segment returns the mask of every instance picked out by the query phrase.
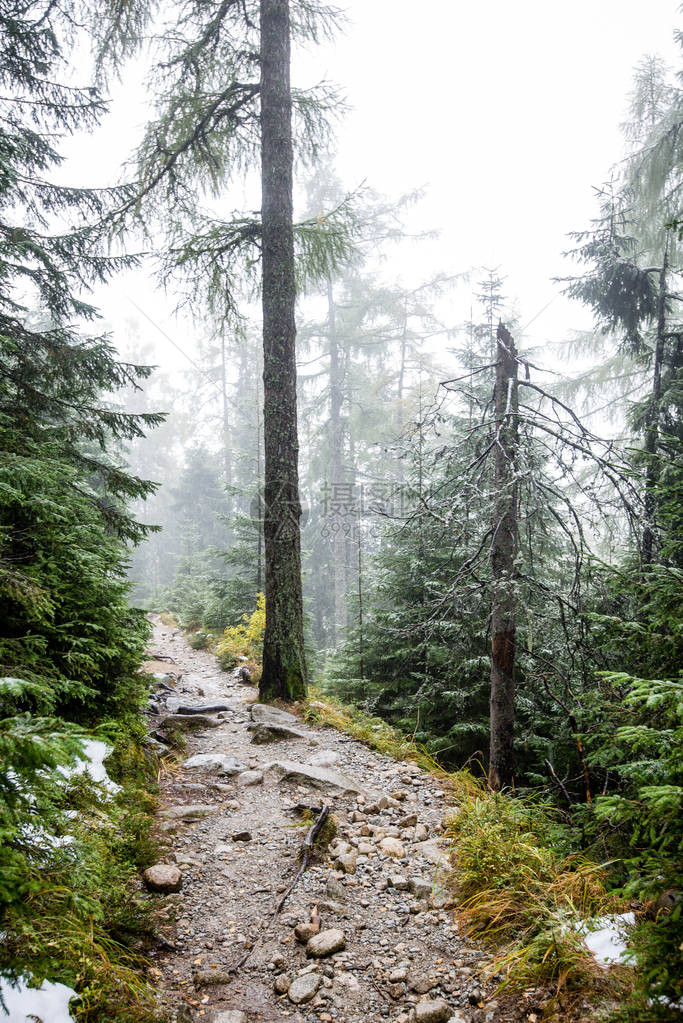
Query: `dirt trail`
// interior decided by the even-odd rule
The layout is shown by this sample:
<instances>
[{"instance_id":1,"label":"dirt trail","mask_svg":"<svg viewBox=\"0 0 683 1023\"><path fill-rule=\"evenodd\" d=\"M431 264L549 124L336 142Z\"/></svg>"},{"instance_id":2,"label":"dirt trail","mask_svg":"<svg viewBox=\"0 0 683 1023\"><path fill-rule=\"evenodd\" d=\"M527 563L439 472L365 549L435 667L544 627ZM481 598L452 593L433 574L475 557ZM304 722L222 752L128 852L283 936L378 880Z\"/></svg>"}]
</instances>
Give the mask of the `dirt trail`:
<instances>
[{"instance_id":1,"label":"dirt trail","mask_svg":"<svg viewBox=\"0 0 683 1023\"><path fill-rule=\"evenodd\" d=\"M256 692L220 670L212 653L191 650L182 637L155 619L152 655L171 655L174 663L156 664L180 676L172 691L158 690L159 712L150 719L153 730L180 704L228 704L227 711L205 715L187 735L186 764L195 754L220 754L239 762L222 766L235 774L216 773L216 766L183 766L161 776L160 828L166 849L160 860L182 870L182 888L178 893L157 895L166 945L153 953L155 980L174 1019L230 1023L285 1020L294 1023L410 1022L496 1023L510 1016L494 999L487 1002L477 971L486 958L480 949L463 943L452 920L438 862L445 855L440 832L446 801L438 781L412 764L398 763L329 728L317 729L295 721L296 738L281 735L291 722L274 723L275 741L256 743L271 728L267 722L255 728L250 714ZM296 873L299 848L305 832L300 816L288 809L299 802L313 806L328 803L338 826L337 841L324 861L315 861L298 883L280 915L269 925L274 907ZM330 947L343 941L343 949L320 957L310 956L300 924L309 923L315 906ZM287 772L311 763L317 764L323 789ZM342 772L341 789L357 784L360 793L344 792L330 783L334 772ZM251 956L234 977L225 974L254 945Z\"/></svg>"}]
</instances>

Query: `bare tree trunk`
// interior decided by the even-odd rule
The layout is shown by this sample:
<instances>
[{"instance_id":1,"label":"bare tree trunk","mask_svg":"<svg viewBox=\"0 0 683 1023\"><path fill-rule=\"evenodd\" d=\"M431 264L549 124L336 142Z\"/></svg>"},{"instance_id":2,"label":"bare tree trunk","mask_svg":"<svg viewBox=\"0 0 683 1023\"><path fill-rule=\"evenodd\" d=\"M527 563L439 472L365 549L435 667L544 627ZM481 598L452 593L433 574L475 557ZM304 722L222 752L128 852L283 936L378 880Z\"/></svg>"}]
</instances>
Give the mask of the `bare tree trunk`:
<instances>
[{"instance_id":1,"label":"bare tree trunk","mask_svg":"<svg viewBox=\"0 0 683 1023\"><path fill-rule=\"evenodd\" d=\"M295 343L295 287L292 206L292 165L289 0L260 0L261 58L262 254L263 280L265 505L264 516L266 621L263 654L263 671L259 689L260 699L294 701L305 696L306 688L300 543L300 523L301 509L298 486L298 447Z\"/></svg>"},{"instance_id":2,"label":"bare tree trunk","mask_svg":"<svg viewBox=\"0 0 683 1023\"><path fill-rule=\"evenodd\" d=\"M491 552L492 581L491 588L491 664L489 785L494 791L514 784L514 736L515 698L514 679L515 657L515 561L518 534L517 507L516 458L518 443L518 370L515 346L509 331L500 323L497 330L497 355L495 397L495 427L497 431L495 453L495 498Z\"/></svg>"},{"instance_id":3,"label":"bare tree trunk","mask_svg":"<svg viewBox=\"0 0 683 1023\"><path fill-rule=\"evenodd\" d=\"M663 264L659 273L659 283L657 329L654 357L651 405L647 415L644 450L647 456L645 489L645 521L642 537L642 565L649 565L653 561L656 530L656 487L658 476L658 470L656 458L659 440L659 424L662 384L661 380L665 341L668 253L665 249Z\"/></svg>"},{"instance_id":4,"label":"bare tree trunk","mask_svg":"<svg viewBox=\"0 0 683 1023\"><path fill-rule=\"evenodd\" d=\"M363 610L363 581L362 558L362 511L359 506L357 525L357 565L358 583L357 587L358 597L358 617L359 639L359 662L360 678L364 680L364 633Z\"/></svg>"},{"instance_id":5,"label":"bare tree trunk","mask_svg":"<svg viewBox=\"0 0 683 1023\"><path fill-rule=\"evenodd\" d=\"M229 417L229 399L227 385L227 355L225 338L221 336L221 381L222 403L222 441L225 484L229 488L232 484L232 462L231 441Z\"/></svg>"},{"instance_id":6,"label":"bare tree trunk","mask_svg":"<svg viewBox=\"0 0 683 1023\"><path fill-rule=\"evenodd\" d=\"M256 427L257 448L256 453L257 479L257 593L263 592L263 490L261 440L261 428L259 382L257 372L256 379L257 414Z\"/></svg>"},{"instance_id":7,"label":"bare tree trunk","mask_svg":"<svg viewBox=\"0 0 683 1023\"><path fill-rule=\"evenodd\" d=\"M227 357L225 337L221 336L221 380L222 402L222 438L224 481L226 492L226 517L228 525L227 531L226 544L229 548L233 541L232 519L233 511L233 497L230 491L233 481L231 438L229 415L229 401L227 381Z\"/></svg>"},{"instance_id":8,"label":"bare tree trunk","mask_svg":"<svg viewBox=\"0 0 683 1023\"><path fill-rule=\"evenodd\" d=\"M330 351L330 431L332 508L334 607L334 631L333 642L336 647L347 624L346 587L347 583L346 564L345 515L341 506L341 498L345 491L343 439L343 432L341 414L343 398L342 381L336 326L335 307L332 280L327 280L328 328Z\"/></svg>"}]
</instances>

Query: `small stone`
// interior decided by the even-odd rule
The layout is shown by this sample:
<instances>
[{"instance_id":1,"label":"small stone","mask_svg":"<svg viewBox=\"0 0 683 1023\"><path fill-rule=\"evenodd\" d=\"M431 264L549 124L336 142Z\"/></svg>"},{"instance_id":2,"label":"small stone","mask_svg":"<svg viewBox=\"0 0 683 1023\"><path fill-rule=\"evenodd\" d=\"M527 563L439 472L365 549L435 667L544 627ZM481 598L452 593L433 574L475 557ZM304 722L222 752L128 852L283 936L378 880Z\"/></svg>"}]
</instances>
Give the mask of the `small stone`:
<instances>
[{"instance_id":1,"label":"small stone","mask_svg":"<svg viewBox=\"0 0 683 1023\"><path fill-rule=\"evenodd\" d=\"M212 1023L248 1023L248 1018L246 1012L239 1010L225 1010L220 1012L212 1017Z\"/></svg>"},{"instance_id":2,"label":"small stone","mask_svg":"<svg viewBox=\"0 0 683 1023\"><path fill-rule=\"evenodd\" d=\"M327 893L332 899L340 899L344 897L344 887L339 880L331 876L327 881L326 887Z\"/></svg>"},{"instance_id":3,"label":"small stone","mask_svg":"<svg viewBox=\"0 0 683 1023\"><path fill-rule=\"evenodd\" d=\"M325 957L343 950L346 945L346 940L344 932L337 928L331 928L311 937L307 944L306 949L307 955L319 958Z\"/></svg>"},{"instance_id":4,"label":"small stone","mask_svg":"<svg viewBox=\"0 0 683 1023\"><path fill-rule=\"evenodd\" d=\"M453 1012L447 1002L443 999L436 999L422 1001L415 1006L415 1019L416 1023L447 1023Z\"/></svg>"},{"instance_id":5,"label":"small stone","mask_svg":"<svg viewBox=\"0 0 683 1023\"><path fill-rule=\"evenodd\" d=\"M331 750L321 750L308 759L308 763L313 766L329 768L334 766L340 759L340 755L337 751Z\"/></svg>"},{"instance_id":6,"label":"small stone","mask_svg":"<svg viewBox=\"0 0 683 1023\"><path fill-rule=\"evenodd\" d=\"M456 1010L447 1022L448 1023L467 1023L467 1020L465 1016L460 1010Z\"/></svg>"},{"instance_id":7,"label":"small stone","mask_svg":"<svg viewBox=\"0 0 683 1023\"><path fill-rule=\"evenodd\" d=\"M386 837L379 843L379 847L382 853L393 858L400 859L405 858L406 854L405 848L401 842L396 838L390 837Z\"/></svg>"},{"instance_id":8,"label":"small stone","mask_svg":"<svg viewBox=\"0 0 683 1023\"><path fill-rule=\"evenodd\" d=\"M389 878L389 885L399 891L407 891L410 887L410 883L408 879L401 875L391 875Z\"/></svg>"},{"instance_id":9,"label":"small stone","mask_svg":"<svg viewBox=\"0 0 683 1023\"><path fill-rule=\"evenodd\" d=\"M279 708L265 704L253 703L250 708L250 714L253 721L259 723L274 723L296 725L300 722L294 715Z\"/></svg>"},{"instance_id":10,"label":"small stone","mask_svg":"<svg viewBox=\"0 0 683 1023\"><path fill-rule=\"evenodd\" d=\"M169 893L178 892L182 885L182 874L177 866L169 864L157 864L146 869L143 874L143 879L147 887L152 891L163 893Z\"/></svg>"},{"instance_id":11,"label":"small stone","mask_svg":"<svg viewBox=\"0 0 683 1023\"><path fill-rule=\"evenodd\" d=\"M255 744L265 744L284 741L301 740L305 740L311 738L309 734L299 729L286 724L268 721L269 722L259 722L248 726L247 729L251 735L251 742Z\"/></svg>"},{"instance_id":12,"label":"small stone","mask_svg":"<svg viewBox=\"0 0 683 1023\"><path fill-rule=\"evenodd\" d=\"M433 894L431 901L432 907L437 910L440 910L449 908L456 904L456 899L451 893L444 889L441 889Z\"/></svg>"},{"instance_id":13,"label":"small stone","mask_svg":"<svg viewBox=\"0 0 683 1023\"><path fill-rule=\"evenodd\" d=\"M436 986L438 982L435 977L418 974L411 974L408 979L408 984L411 990L412 990L419 994L426 994Z\"/></svg>"},{"instance_id":14,"label":"small stone","mask_svg":"<svg viewBox=\"0 0 683 1023\"><path fill-rule=\"evenodd\" d=\"M233 842L250 842L252 839L252 834L248 831L244 830L239 832L234 833L231 837Z\"/></svg>"},{"instance_id":15,"label":"small stone","mask_svg":"<svg viewBox=\"0 0 683 1023\"><path fill-rule=\"evenodd\" d=\"M287 993L291 1002L295 1004L303 1004L313 999L317 992L320 986L322 978L318 974L310 973L305 975L296 977L289 986Z\"/></svg>"},{"instance_id":16,"label":"small stone","mask_svg":"<svg viewBox=\"0 0 683 1023\"><path fill-rule=\"evenodd\" d=\"M162 816L173 819L181 819L202 818L218 812L221 808L217 805L197 804L190 804L171 807L162 811Z\"/></svg>"},{"instance_id":17,"label":"small stone","mask_svg":"<svg viewBox=\"0 0 683 1023\"><path fill-rule=\"evenodd\" d=\"M320 928L319 923L315 924L311 922L300 923L295 926L294 931L297 940L302 944L307 944L311 937L318 933Z\"/></svg>"},{"instance_id":18,"label":"small stone","mask_svg":"<svg viewBox=\"0 0 683 1023\"><path fill-rule=\"evenodd\" d=\"M237 778L237 785L246 787L258 785L263 783L263 772L256 770L247 770L239 774Z\"/></svg>"},{"instance_id":19,"label":"small stone","mask_svg":"<svg viewBox=\"0 0 683 1023\"><path fill-rule=\"evenodd\" d=\"M286 994L290 988L291 980L286 974L279 974L274 981L274 989L277 994Z\"/></svg>"},{"instance_id":20,"label":"small stone","mask_svg":"<svg viewBox=\"0 0 683 1023\"><path fill-rule=\"evenodd\" d=\"M414 835L414 840L417 842L421 842L427 840L429 836L429 830L427 826L423 823L416 824Z\"/></svg>"},{"instance_id":21,"label":"small stone","mask_svg":"<svg viewBox=\"0 0 683 1023\"><path fill-rule=\"evenodd\" d=\"M399 820L399 826L403 828L412 827L418 824L418 818L416 813L412 813Z\"/></svg>"},{"instance_id":22,"label":"small stone","mask_svg":"<svg viewBox=\"0 0 683 1023\"><path fill-rule=\"evenodd\" d=\"M390 972L388 978L391 983L398 983L405 982L408 975L408 971L406 967L397 967Z\"/></svg>"},{"instance_id":23,"label":"small stone","mask_svg":"<svg viewBox=\"0 0 683 1023\"><path fill-rule=\"evenodd\" d=\"M428 898L432 892L432 883L420 877L410 878L409 889L417 898Z\"/></svg>"},{"instance_id":24,"label":"small stone","mask_svg":"<svg viewBox=\"0 0 683 1023\"><path fill-rule=\"evenodd\" d=\"M230 983L233 978L233 974L226 970L207 968L209 969L199 969L194 972L193 979L196 988L211 986L216 986Z\"/></svg>"},{"instance_id":25,"label":"small stone","mask_svg":"<svg viewBox=\"0 0 683 1023\"><path fill-rule=\"evenodd\" d=\"M335 861L335 866L346 874L355 874L357 866L358 853L354 849L351 852L337 857Z\"/></svg>"},{"instance_id":26,"label":"small stone","mask_svg":"<svg viewBox=\"0 0 683 1023\"><path fill-rule=\"evenodd\" d=\"M177 729L185 731L214 727L218 727L221 723L216 717L198 713L185 715L181 714L170 714L163 718L159 723L159 727L169 729Z\"/></svg>"}]
</instances>

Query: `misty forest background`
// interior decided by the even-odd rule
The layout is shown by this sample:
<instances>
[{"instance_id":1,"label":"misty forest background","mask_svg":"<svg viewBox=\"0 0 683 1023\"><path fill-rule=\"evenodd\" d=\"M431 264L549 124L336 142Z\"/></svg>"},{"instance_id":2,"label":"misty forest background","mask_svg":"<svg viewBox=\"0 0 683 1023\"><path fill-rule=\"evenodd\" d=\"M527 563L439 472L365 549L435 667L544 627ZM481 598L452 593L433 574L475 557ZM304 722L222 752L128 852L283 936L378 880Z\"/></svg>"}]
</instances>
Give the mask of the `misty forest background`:
<instances>
[{"instance_id":1,"label":"misty forest background","mask_svg":"<svg viewBox=\"0 0 683 1023\"><path fill-rule=\"evenodd\" d=\"M349 191L337 173L327 119L337 100L331 90L295 98L297 379L302 568L308 679L314 699L352 705L371 718L370 731L388 722L451 771L464 768L555 822L543 833L554 855L580 854L610 864L606 886L644 907L670 892L666 913L650 912L638 942L641 983L628 1008L629 1019L667 1018L680 995L681 707L683 341L680 306L683 78L657 57L646 55L635 70L621 150L595 196L595 218L566 241L576 270L561 286L594 317L593 329L529 347L503 267L449 267L421 278L420 238L408 227L419 193L388 199L366 185ZM48 771L73 760L85 733L105 737L115 745L115 777L138 792L145 788L144 677L140 675L149 611L172 612L194 647L215 649L227 670L247 660L258 684L266 587L262 328L259 310L259 229L246 214L227 223L216 212L217 196L255 160L253 60L256 28L238 5L186 4L181 37L169 32L155 71L156 111L136 155L136 179L115 189L89 191L51 184L46 175L61 161L57 137L98 124L107 106L97 90L135 51L149 24L134 5L111 5L120 18L91 28L100 46L100 85L76 91L51 77L68 45L51 6L39 23L3 4L5 111L1 139L0 487L1 837L8 854L0 871L1 926L11 937L0 964L7 976L69 960L72 941L88 946L86 920L124 942L138 911L112 880L150 859L149 833L123 800L110 832L82 837L89 865L63 908L74 925L70 938L53 908L70 869L56 847L49 855L25 822L62 834L68 801ZM193 316L199 342L169 337L183 370L149 367L156 325L111 339L82 295L90 285L137 264L143 246L153 251L159 277ZM122 988L107 987L102 962L88 950L77 982L97 987L101 1016ZM293 3L295 37L318 38L317 5ZM472 297L468 322L454 322L452 311L463 291ZM214 97L228 66L228 126ZM130 1019L141 996L131 981Z\"/></svg>"}]
</instances>

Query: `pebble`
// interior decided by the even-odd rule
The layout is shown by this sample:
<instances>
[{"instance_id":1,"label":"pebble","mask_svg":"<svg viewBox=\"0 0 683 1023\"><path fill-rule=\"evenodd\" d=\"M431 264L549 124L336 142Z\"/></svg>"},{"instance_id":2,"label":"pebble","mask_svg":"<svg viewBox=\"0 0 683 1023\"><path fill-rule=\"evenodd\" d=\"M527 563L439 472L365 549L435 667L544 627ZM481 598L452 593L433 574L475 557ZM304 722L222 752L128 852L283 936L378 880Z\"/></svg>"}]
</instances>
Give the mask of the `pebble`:
<instances>
[{"instance_id":1,"label":"pebble","mask_svg":"<svg viewBox=\"0 0 683 1023\"><path fill-rule=\"evenodd\" d=\"M263 783L263 773L258 770L248 770L238 774L237 781L238 786L246 787L258 785Z\"/></svg>"},{"instance_id":2,"label":"pebble","mask_svg":"<svg viewBox=\"0 0 683 1023\"><path fill-rule=\"evenodd\" d=\"M451 1008L444 999L437 999L433 1000L426 1000L418 1003L415 1007L415 1019L416 1023L447 1023L452 1014Z\"/></svg>"},{"instance_id":3,"label":"pebble","mask_svg":"<svg viewBox=\"0 0 683 1023\"><path fill-rule=\"evenodd\" d=\"M406 851L404 846L396 837L385 837L379 844L379 849L386 855L398 859L403 859L406 855Z\"/></svg>"},{"instance_id":4,"label":"pebble","mask_svg":"<svg viewBox=\"0 0 683 1023\"><path fill-rule=\"evenodd\" d=\"M320 932L309 939L306 948L307 955L318 958L322 958L340 951L344 949L346 945L346 938L344 932L340 929L336 928L332 928Z\"/></svg>"},{"instance_id":5,"label":"pebble","mask_svg":"<svg viewBox=\"0 0 683 1023\"><path fill-rule=\"evenodd\" d=\"M320 986L322 979L319 974L310 973L294 978L288 988L287 994L291 1002L295 1004L302 1004L312 1000L316 994Z\"/></svg>"}]
</instances>

